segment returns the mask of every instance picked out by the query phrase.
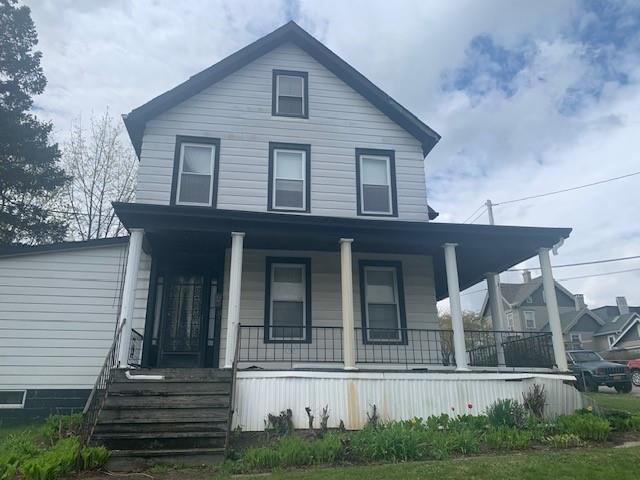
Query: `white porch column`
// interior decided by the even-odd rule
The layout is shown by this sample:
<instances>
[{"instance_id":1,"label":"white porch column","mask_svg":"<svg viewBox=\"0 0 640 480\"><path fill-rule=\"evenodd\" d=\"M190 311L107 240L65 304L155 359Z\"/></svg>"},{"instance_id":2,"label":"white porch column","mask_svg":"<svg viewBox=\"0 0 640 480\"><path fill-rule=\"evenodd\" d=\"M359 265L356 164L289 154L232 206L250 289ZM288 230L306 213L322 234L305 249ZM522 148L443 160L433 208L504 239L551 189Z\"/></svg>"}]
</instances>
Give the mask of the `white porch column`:
<instances>
[{"instance_id":1,"label":"white porch column","mask_svg":"<svg viewBox=\"0 0 640 480\"><path fill-rule=\"evenodd\" d=\"M131 334L133 323L133 316L135 300L135 294L144 234L144 230L140 229L131 229L128 247L126 270L123 288L122 299L119 322L119 326L125 323L121 333L119 349L119 359L118 363L120 367L124 368L128 366L128 361L131 338Z\"/></svg>"},{"instance_id":2,"label":"white porch column","mask_svg":"<svg viewBox=\"0 0 640 480\"><path fill-rule=\"evenodd\" d=\"M458 245L454 243L447 243L443 245L445 257L445 261L447 280L451 314L453 335L453 344L455 353L456 367L456 371L469 371L467 362L462 313L456 255L455 247Z\"/></svg>"},{"instance_id":3,"label":"white porch column","mask_svg":"<svg viewBox=\"0 0 640 480\"><path fill-rule=\"evenodd\" d=\"M498 284L498 274L492 273L488 273L486 276L491 315L492 319L492 326L493 330L499 332L495 334L495 336L498 366L504 366L505 364L504 350L502 344L502 336L501 332L505 331L503 306L501 293Z\"/></svg>"},{"instance_id":4,"label":"white porch column","mask_svg":"<svg viewBox=\"0 0 640 480\"><path fill-rule=\"evenodd\" d=\"M355 343L354 320L353 291L352 266L352 256L351 245L354 239L344 238L340 238L341 272L342 325L343 329L343 361L345 370L355 370Z\"/></svg>"},{"instance_id":5,"label":"white porch column","mask_svg":"<svg viewBox=\"0 0 640 480\"><path fill-rule=\"evenodd\" d=\"M560 371L568 371L568 367L566 357L558 306L556 293L549 253L550 248L541 248L539 251L539 259L542 275L542 280L549 321L550 331L551 329L553 347L556 365Z\"/></svg>"},{"instance_id":6,"label":"white porch column","mask_svg":"<svg viewBox=\"0 0 640 480\"><path fill-rule=\"evenodd\" d=\"M224 368L232 368L235 356L236 342L238 332L240 305L242 271L243 249L243 240L246 233L240 232L231 232L232 240L230 266L227 321L226 344Z\"/></svg>"}]
</instances>

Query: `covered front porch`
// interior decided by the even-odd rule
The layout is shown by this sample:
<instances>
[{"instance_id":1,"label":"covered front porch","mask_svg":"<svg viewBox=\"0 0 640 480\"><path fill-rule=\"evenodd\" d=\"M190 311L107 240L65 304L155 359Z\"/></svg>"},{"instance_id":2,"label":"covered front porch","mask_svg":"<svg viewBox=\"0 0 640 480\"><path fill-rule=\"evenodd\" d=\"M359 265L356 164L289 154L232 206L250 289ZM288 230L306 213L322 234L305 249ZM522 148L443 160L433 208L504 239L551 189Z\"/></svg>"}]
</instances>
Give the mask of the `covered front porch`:
<instances>
[{"instance_id":1,"label":"covered front porch","mask_svg":"<svg viewBox=\"0 0 640 480\"><path fill-rule=\"evenodd\" d=\"M569 235L570 229L489 226L320 217L149 205L115 204L118 215L131 233L123 295L121 321L131 317L140 253L143 249L153 257L145 329L122 328L120 365L237 368L241 370L327 370L372 371L407 370L436 372L465 371L520 372L567 371L548 251ZM519 332L506 330L502 305L497 296L497 273L535 255L540 258L551 328L551 332ZM464 331L459 291L484 280L488 285L493 323L491 330ZM192 296L189 309L175 307L168 317L167 290L177 277ZM440 329L435 302L449 296L452 321L451 329ZM167 318L180 338L166 343ZM132 335L143 348L130 349ZM162 351L164 344L175 347L172 352ZM181 360L183 364L161 363Z\"/></svg>"}]
</instances>

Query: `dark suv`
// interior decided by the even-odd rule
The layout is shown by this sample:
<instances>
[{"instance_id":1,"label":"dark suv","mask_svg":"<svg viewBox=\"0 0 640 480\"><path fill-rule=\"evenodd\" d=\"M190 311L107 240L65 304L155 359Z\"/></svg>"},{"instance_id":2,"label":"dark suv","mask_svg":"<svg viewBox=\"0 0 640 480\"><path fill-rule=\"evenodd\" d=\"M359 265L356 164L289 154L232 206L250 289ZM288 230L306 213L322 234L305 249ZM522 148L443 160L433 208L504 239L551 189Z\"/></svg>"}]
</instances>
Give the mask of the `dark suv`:
<instances>
[{"instance_id":1,"label":"dark suv","mask_svg":"<svg viewBox=\"0 0 640 480\"><path fill-rule=\"evenodd\" d=\"M630 371L626 366L606 361L596 352L583 350L567 351L567 358L570 368L576 377L576 388L581 391L597 392L599 386L604 385L615 388L618 393L629 393L632 389L632 385Z\"/></svg>"}]
</instances>

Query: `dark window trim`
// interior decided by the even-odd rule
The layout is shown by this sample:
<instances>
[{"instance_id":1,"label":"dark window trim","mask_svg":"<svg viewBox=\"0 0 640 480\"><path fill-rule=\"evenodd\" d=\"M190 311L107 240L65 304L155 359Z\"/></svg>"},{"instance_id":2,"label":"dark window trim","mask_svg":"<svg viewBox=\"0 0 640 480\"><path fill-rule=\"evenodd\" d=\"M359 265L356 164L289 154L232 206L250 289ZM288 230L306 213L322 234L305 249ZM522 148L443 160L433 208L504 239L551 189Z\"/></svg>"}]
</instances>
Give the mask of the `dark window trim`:
<instances>
[{"instance_id":1,"label":"dark window trim","mask_svg":"<svg viewBox=\"0 0 640 480\"><path fill-rule=\"evenodd\" d=\"M309 102L308 87L308 72L284 70L274 69L272 75L272 116L276 116L298 118L309 118L309 110L308 106ZM303 109L304 111L302 115L281 113L277 113L277 75L295 76L303 78L303 93L304 97L303 102Z\"/></svg>"},{"instance_id":2,"label":"dark window trim","mask_svg":"<svg viewBox=\"0 0 640 480\"><path fill-rule=\"evenodd\" d=\"M397 345L408 345L404 289L402 263L401 261L383 260L359 260L359 281L360 289L361 311L362 340L364 344ZM376 340L370 340L367 335L368 322L367 319L367 306L365 276L364 272L366 267L390 267L395 268L397 285L399 318L401 333L400 341Z\"/></svg>"},{"instance_id":3,"label":"dark window trim","mask_svg":"<svg viewBox=\"0 0 640 480\"><path fill-rule=\"evenodd\" d=\"M177 205L177 189L180 160L181 143L198 143L208 145L215 145L215 150L213 176L213 189L211 202L211 206L193 205L182 205L180 206L206 208L216 208L217 202L218 184L220 156L220 138L191 136L177 135L175 143L174 160L170 201L170 205Z\"/></svg>"},{"instance_id":4,"label":"dark window trim","mask_svg":"<svg viewBox=\"0 0 640 480\"><path fill-rule=\"evenodd\" d=\"M357 216L387 217L398 217L396 181L395 150L390 150L363 148L355 148L356 172L357 207ZM390 179L391 197L391 213L366 213L362 211L361 184L360 159L361 155L386 156L389 158Z\"/></svg>"},{"instance_id":5,"label":"dark window trim","mask_svg":"<svg viewBox=\"0 0 640 480\"><path fill-rule=\"evenodd\" d=\"M305 213L310 213L311 209L311 146L308 144L300 144L273 142L269 142L268 171L268 203L267 207L268 211ZM297 209L278 208L273 205L274 173L274 149L305 151L306 160L305 169L305 210Z\"/></svg>"},{"instance_id":6,"label":"dark window trim","mask_svg":"<svg viewBox=\"0 0 640 480\"><path fill-rule=\"evenodd\" d=\"M264 332L263 339L264 343L278 343L295 344L312 343L311 294L311 257L277 257L267 256L265 270L265 300L264 323ZM271 277L272 265L275 263L296 264L305 266L305 325L305 338L301 339L271 339L269 329L271 322L270 314L271 308Z\"/></svg>"}]
</instances>

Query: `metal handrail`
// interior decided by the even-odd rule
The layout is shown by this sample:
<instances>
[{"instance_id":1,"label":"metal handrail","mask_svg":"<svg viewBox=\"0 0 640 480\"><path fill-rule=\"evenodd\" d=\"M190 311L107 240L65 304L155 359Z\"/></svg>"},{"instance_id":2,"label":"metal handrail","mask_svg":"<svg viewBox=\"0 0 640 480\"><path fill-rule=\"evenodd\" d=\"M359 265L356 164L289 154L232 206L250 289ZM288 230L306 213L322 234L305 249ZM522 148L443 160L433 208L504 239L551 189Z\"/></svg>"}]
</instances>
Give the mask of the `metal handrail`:
<instances>
[{"instance_id":1,"label":"metal handrail","mask_svg":"<svg viewBox=\"0 0 640 480\"><path fill-rule=\"evenodd\" d=\"M95 428L100 413L104 405L107 395L107 389L112 380L112 371L118 365L119 349L122 332L127 322L124 318L116 331L115 336L93 388L85 404L83 411L83 422L80 433L82 444L85 445L89 444Z\"/></svg>"}]
</instances>

